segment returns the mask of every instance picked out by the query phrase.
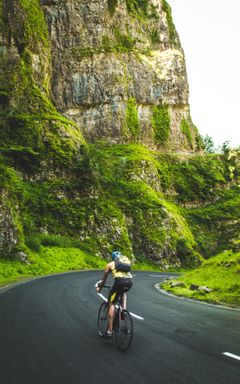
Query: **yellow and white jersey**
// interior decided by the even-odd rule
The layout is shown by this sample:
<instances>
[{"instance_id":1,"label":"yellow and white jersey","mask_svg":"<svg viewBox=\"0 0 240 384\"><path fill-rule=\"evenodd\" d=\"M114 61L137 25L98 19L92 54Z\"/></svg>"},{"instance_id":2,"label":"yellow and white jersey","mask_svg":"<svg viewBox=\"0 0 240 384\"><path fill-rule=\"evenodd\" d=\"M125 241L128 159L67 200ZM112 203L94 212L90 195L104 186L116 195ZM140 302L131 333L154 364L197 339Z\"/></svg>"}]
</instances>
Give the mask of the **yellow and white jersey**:
<instances>
[{"instance_id":1,"label":"yellow and white jersey","mask_svg":"<svg viewBox=\"0 0 240 384\"><path fill-rule=\"evenodd\" d=\"M118 271L115 269L115 262L113 262L114 267L111 270L113 278L132 278L132 276L130 272L126 272Z\"/></svg>"}]
</instances>

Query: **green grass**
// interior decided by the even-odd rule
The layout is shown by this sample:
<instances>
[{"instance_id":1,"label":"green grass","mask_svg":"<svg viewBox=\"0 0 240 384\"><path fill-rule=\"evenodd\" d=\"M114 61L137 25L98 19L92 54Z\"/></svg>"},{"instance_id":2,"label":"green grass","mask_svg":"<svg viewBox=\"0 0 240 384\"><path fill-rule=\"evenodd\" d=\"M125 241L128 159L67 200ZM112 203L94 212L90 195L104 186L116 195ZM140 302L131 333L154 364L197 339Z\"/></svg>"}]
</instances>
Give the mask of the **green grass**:
<instances>
[{"instance_id":1,"label":"green grass","mask_svg":"<svg viewBox=\"0 0 240 384\"><path fill-rule=\"evenodd\" d=\"M158 272L163 271L163 269L152 262L151 261L144 258L142 258L135 261L132 266L132 270L145 271L153 271Z\"/></svg>"},{"instance_id":2,"label":"green grass","mask_svg":"<svg viewBox=\"0 0 240 384\"><path fill-rule=\"evenodd\" d=\"M90 269L103 269L107 261L96 256L88 254L77 248L44 247L42 245L39 253L31 251L28 253L30 264L25 264L19 261L0 260L0 286L33 277L63 272Z\"/></svg>"},{"instance_id":3,"label":"green grass","mask_svg":"<svg viewBox=\"0 0 240 384\"><path fill-rule=\"evenodd\" d=\"M68 244L61 244L61 246L54 246L58 238L57 236L46 237L49 246L45 246L41 245L38 252L32 251L27 251L29 263L28 265L20 261L4 260L0 260L0 286L1 286L35 277L71 271L85 270L98 269L103 270L105 266L109 261L85 252L77 248L71 247L67 247ZM135 262L132 268L136 270L159 271L159 268L148 260L143 259Z\"/></svg>"},{"instance_id":4,"label":"green grass","mask_svg":"<svg viewBox=\"0 0 240 384\"><path fill-rule=\"evenodd\" d=\"M199 300L206 301L210 303L221 304L232 306L240 306L240 253L234 253L231 251L224 251L224 252L204 262L200 268L187 272L177 279L185 284L184 286L174 287L169 286L173 280L164 282L161 286L164 289L176 295ZM199 286L206 286L212 289L212 292L208 293L190 290L190 284L195 284Z\"/></svg>"}]
</instances>

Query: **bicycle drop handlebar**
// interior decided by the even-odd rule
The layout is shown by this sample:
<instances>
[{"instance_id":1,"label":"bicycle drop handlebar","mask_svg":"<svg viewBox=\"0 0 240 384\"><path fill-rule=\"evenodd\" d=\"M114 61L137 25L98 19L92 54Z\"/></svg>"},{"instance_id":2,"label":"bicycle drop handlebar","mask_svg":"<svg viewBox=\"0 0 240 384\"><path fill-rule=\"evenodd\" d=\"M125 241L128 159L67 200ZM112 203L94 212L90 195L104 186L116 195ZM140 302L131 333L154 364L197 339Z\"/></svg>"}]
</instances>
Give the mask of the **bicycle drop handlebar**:
<instances>
[{"instance_id":1,"label":"bicycle drop handlebar","mask_svg":"<svg viewBox=\"0 0 240 384\"><path fill-rule=\"evenodd\" d=\"M98 281L95 285L96 289L98 287L100 287L101 281L102 280ZM109 285L105 285L101 288L106 288L110 289L113 287Z\"/></svg>"}]
</instances>

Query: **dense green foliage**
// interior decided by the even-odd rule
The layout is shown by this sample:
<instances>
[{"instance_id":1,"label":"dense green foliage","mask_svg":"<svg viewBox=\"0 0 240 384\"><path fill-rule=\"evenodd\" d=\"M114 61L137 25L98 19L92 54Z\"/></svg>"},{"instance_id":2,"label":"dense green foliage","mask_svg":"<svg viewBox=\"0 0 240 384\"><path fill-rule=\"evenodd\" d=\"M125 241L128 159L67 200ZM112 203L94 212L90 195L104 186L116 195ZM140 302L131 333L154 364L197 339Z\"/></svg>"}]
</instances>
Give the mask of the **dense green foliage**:
<instances>
[{"instance_id":1,"label":"dense green foliage","mask_svg":"<svg viewBox=\"0 0 240 384\"><path fill-rule=\"evenodd\" d=\"M192 137L190 124L188 123L186 119L182 119L180 127L181 127L181 130L184 134L185 135L188 142L191 148L192 146L193 141Z\"/></svg>"},{"instance_id":2,"label":"dense green foliage","mask_svg":"<svg viewBox=\"0 0 240 384\"><path fill-rule=\"evenodd\" d=\"M68 236L80 242L82 249L89 252L100 253L105 256L110 252L113 246L120 248L128 255L134 254L138 257L148 257L154 259L156 254L166 253L168 260L172 260L173 266L180 259L183 264L193 263L197 251L206 256L212 255L219 250L231 247L232 239L236 239L239 229L236 221L239 216L239 188L233 186L229 189L220 189L231 181L229 166L232 160L220 155L197 155L180 159L175 155L162 155L152 152L140 145L134 144L109 146L100 144L89 146L68 172L72 176L65 178L55 177L51 179L38 178L34 180L23 179L20 173L36 155L33 151L20 152L21 148L15 148L17 161L13 161L13 155L9 156L8 150L3 151L1 165L1 183L13 201L20 201L20 211L18 215L27 244L29 245L29 239L45 232L54 235ZM239 177L236 171L234 178ZM34 167L30 172L35 173ZM161 264L165 263L163 257Z\"/></svg>"},{"instance_id":3,"label":"dense green foliage","mask_svg":"<svg viewBox=\"0 0 240 384\"><path fill-rule=\"evenodd\" d=\"M225 189L219 190L216 198L213 202L203 206L191 209L186 209L185 214L196 239L200 253L207 257L213 256L217 252L232 248L234 239L238 239L240 231L240 225L239 221L240 213L240 190L239 185L230 189Z\"/></svg>"},{"instance_id":4,"label":"dense green foliage","mask_svg":"<svg viewBox=\"0 0 240 384\"><path fill-rule=\"evenodd\" d=\"M36 42L41 42L47 46L49 45L48 38L47 25L46 27L44 16L39 3L39 0L20 0L20 4L24 12L22 16L20 12L16 17L23 17L24 22L20 24L24 27L20 34L17 30L14 36L17 41L17 45L22 51L26 45L30 44L32 48L36 48Z\"/></svg>"},{"instance_id":5,"label":"dense green foliage","mask_svg":"<svg viewBox=\"0 0 240 384\"><path fill-rule=\"evenodd\" d=\"M218 304L227 304L233 306L240 305L240 253L234 253L231 251L226 251L212 258L209 260L204 262L201 267L193 271L186 273L178 279L185 285L177 287L171 287L171 283L173 280L164 282L161 287L177 295L183 296L194 299L207 301L208 302ZM199 286L206 286L213 290L210 292L195 290L191 290L190 287L193 284Z\"/></svg>"},{"instance_id":6,"label":"dense green foliage","mask_svg":"<svg viewBox=\"0 0 240 384\"><path fill-rule=\"evenodd\" d=\"M104 143L86 144L79 128L72 122L61 116L50 101L48 85L50 80L50 48L48 43L47 28L38 0L19 0L16 4L15 18L11 24L7 23L7 15L1 18L1 28L4 41L17 47L14 61L7 50L3 50L0 59L0 200L1 208L0 225L13 229L11 245L6 235L1 237L5 242L6 248L0 256L0 284L25 276L31 276L87 268L101 268L112 249L119 249L130 257L135 256L138 269L155 267L164 269L191 268L202 261L201 255L207 258L221 251L234 249L239 240L240 224L239 174L240 170L239 151L232 151L226 146L221 155L209 154L182 155L151 151L138 143L141 132L138 116L138 103L129 91L123 130L129 144L108 145ZM75 48L75 54L81 58L95 54L141 52L141 41L114 26L111 37L103 36L100 46L93 46L82 49ZM159 35L152 18L158 19L155 7L148 0L126 0L127 10L134 23L143 22L144 27L149 21L151 32L146 36L153 45L159 43ZM166 106L153 106L151 121L156 145L166 151L170 133L170 115ZM203 146L200 138L190 119L182 119L180 127L183 140L193 149L196 141L199 149ZM167 19L171 43L177 44L178 38L172 22L171 9L165 0L161 3ZM113 19L118 0L108 0L109 11ZM29 264L18 261L19 251L27 253ZM229 257L230 264L238 265L234 255L230 251L221 257ZM39 56L39 71L34 70L34 54ZM236 291L240 288L235 284Z\"/></svg>"},{"instance_id":7,"label":"dense green foliage","mask_svg":"<svg viewBox=\"0 0 240 384\"><path fill-rule=\"evenodd\" d=\"M139 134L140 126L139 127L138 113L136 100L132 97L130 98L129 98L127 103L126 118L127 133L131 133L130 134L133 139L137 139L137 138Z\"/></svg>"},{"instance_id":8,"label":"dense green foliage","mask_svg":"<svg viewBox=\"0 0 240 384\"><path fill-rule=\"evenodd\" d=\"M155 140L156 143L162 145L166 144L170 134L170 115L169 115L167 107L163 106L155 106L154 108L153 106L152 125L154 130Z\"/></svg>"}]
</instances>

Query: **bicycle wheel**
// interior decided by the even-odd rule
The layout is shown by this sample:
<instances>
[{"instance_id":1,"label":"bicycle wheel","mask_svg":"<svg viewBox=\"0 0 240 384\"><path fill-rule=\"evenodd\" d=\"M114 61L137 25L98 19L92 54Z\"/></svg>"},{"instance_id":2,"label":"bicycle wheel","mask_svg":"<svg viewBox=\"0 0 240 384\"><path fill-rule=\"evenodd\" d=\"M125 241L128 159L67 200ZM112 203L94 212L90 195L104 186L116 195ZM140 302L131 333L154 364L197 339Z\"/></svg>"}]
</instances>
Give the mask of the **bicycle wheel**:
<instances>
[{"instance_id":1,"label":"bicycle wheel","mask_svg":"<svg viewBox=\"0 0 240 384\"><path fill-rule=\"evenodd\" d=\"M108 308L108 303L104 302L105 303L102 303L99 309L98 316L98 332L99 336L102 336L106 334L108 322L108 312L109 306Z\"/></svg>"},{"instance_id":2,"label":"bicycle wheel","mask_svg":"<svg viewBox=\"0 0 240 384\"><path fill-rule=\"evenodd\" d=\"M132 319L130 314L127 310L123 311L122 312L119 308L118 313L118 325L116 331L116 343L119 349L124 352L128 350L131 344L133 335L133 324Z\"/></svg>"}]
</instances>

